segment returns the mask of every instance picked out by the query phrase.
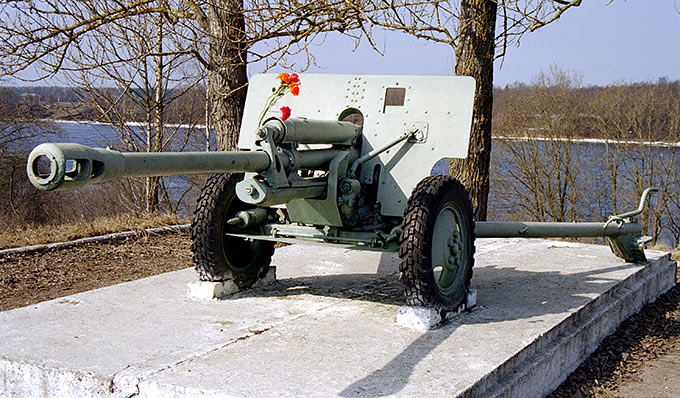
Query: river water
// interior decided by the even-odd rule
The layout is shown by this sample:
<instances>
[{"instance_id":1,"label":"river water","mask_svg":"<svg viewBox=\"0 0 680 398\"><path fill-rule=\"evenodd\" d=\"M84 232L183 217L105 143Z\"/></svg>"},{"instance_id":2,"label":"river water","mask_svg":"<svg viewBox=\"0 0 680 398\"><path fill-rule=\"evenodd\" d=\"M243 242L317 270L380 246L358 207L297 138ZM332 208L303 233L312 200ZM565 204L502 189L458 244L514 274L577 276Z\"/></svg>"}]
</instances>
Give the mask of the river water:
<instances>
[{"instance_id":1,"label":"river water","mask_svg":"<svg viewBox=\"0 0 680 398\"><path fill-rule=\"evenodd\" d=\"M656 228L661 241L673 247L677 246L680 233L680 199L680 146L626 144L618 145L599 141L581 142L566 142L562 140L519 140L495 139L491 158L491 191L489 197L489 220L554 220L561 211L570 220L569 215L578 221L595 221L604 219L614 211L612 187L615 173L617 189L616 205L618 213L634 209L637 205L637 194L643 186L655 185L666 189L663 199L652 202L658 214L656 223L652 217L645 220L651 229ZM41 142L73 142L96 147L124 148L118 131L110 125L90 123L58 122L61 134L43 134L37 139ZM204 130L180 128L168 146L168 150L202 150L205 146ZM165 178L171 199L176 200L185 192L188 185L187 179L179 177ZM138 144L143 136L143 127L131 126L129 131L140 136L135 139ZM447 162L440 162L432 169L435 174L444 173ZM542 203L549 201L563 202L561 208ZM193 204L188 203L178 208L187 213ZM195 191L186 201L195 200ZM185 143L186 135L192 138Z\"/></svg>"}]
</instances>

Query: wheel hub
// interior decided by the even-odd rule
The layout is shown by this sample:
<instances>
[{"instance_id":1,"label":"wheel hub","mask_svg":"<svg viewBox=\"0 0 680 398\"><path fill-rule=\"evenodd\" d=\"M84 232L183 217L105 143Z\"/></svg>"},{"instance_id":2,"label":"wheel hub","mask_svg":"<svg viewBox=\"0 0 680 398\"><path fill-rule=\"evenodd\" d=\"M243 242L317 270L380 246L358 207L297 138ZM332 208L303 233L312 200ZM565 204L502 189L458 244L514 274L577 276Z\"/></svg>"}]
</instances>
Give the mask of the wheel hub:
<instances>
[{"instance_id":1,"label":"wheel hub","mask_svg":"<svg viewBox=\"0 0 680 398\"><path fill-rule=\"evenodd\" d=\"M464 230L463 217L459 208L451 203L447 203L439 212L435 225L432 240L432 266L434 273L435 282L439 290L445 294L456 290L462 282L466 259L465 252L465 242L463 239L466 235L467 231Z\"/></svg>"},{"instance_id":2,"label":"wheel hub","mask_svg":"<svg viewBox=\"0 0 680 398\"><path fill-rule=\"evenodd\" d=\"M458 267L462 265L462 260L461 256L463 251L462 244L460 240L460 234L457 228L453 228L450 233L451 235L447 243L449 254L445 265L447 269L455 272Z\"/></svg>"}]
</instances>

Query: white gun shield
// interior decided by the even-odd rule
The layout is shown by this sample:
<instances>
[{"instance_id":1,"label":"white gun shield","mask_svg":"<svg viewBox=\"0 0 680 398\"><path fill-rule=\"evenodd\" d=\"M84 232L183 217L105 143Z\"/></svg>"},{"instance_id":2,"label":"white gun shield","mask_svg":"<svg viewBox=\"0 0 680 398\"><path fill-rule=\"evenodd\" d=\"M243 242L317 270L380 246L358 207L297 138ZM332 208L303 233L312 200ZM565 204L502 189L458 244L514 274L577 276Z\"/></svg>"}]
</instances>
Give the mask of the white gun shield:
<instances>
[{"instance_id":1,"label":"white gun shield","mask_svg":"<svg viewBox=\"0 0 680 398\"><path fill-rule=\"evenodd\" d=\"M467 158L475 85L472 77L429 76L300 74L300 95L294 96L289 93L280 99L264 118L281 115L280 108L287 105L291 110L291 117L301 117L318 120L337 120L349 110L359 111L363 117L363 136L362 155L382 146L406 132L415 128L425 132L425 142L402 142L363 165L360 177L362 183L372 183L375 166L380 166L380 183L377 200L381 205L381 214L389 216L402 216L409 196L419 181L430 174L434 165L443 158ZM253 149L259 120L267 99L280 84L275 74L259 74L250 79L238 146L243 149Z\"/></svg>"}]
</instances>

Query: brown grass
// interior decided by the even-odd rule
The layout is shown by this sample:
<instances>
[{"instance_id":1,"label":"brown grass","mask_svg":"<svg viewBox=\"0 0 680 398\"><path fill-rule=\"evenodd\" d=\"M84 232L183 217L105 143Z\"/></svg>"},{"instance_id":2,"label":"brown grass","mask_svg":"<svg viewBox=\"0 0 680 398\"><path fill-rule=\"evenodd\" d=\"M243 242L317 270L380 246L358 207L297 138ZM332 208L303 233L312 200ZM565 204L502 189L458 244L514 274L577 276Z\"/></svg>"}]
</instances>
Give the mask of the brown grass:
<instances>
[{"instance_id":1,"label":"brown grass","mask_svg":"<svg viewBox=\"0 0 680 398\"><path fill-rule=\"evenodd\" d=\"M76 219L71 222L55 225L28 225L13 227L4 227L0 232L0 249L55 242L67 241L86 237L131 230L137 230L162 226L187 223L188 221L174 215L138 216L130 214L124 214L115 216L90 219Z\"/></svg>"},{"instance_id":2,"label":"brown grass","mask_svg":"<svg viewBox=\"0 0 680 398\"><path fill-rule=\"evenodd\" d=\"M674 249L672 249L667 245L663 243L659 243L650 247L647 248L649 249L656 250L666 252L670 252L671 254L671 259L675 260L676 261L680 261L680 246L679 246Z\"/></svg>"},{"instance_id":3,"label":"brown grass","mask_svg":"<svg viewBox=\"0 0 680 398\"><path fill-rule=\"evenodd\" d=\"M0 311L16 308L51 299L149 276L181 269L191 266L190 238L188 232L158 234L145 234L123 240L113 241L105 244L93 243L78 245L65 250L49 250L32 253L16 253L0 258Z\"/></svg>"}]
</instances>

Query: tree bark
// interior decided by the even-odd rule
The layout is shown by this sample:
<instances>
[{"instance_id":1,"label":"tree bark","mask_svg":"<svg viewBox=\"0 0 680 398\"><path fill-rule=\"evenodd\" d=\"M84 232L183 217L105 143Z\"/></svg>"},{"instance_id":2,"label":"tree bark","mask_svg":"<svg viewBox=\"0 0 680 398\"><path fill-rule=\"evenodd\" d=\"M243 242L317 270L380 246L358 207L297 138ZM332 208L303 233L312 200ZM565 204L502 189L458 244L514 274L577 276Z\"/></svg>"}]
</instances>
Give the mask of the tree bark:
<instances>
[{"instance_id":1,"label":"tree bark","mask_svg":"<svg viewBox=\"0 0 680 398\"><path fill-rule=\"evenodd\" d=\"M155 88L153 108L153 128L149 128L147 139L147 152L159 152L161 149L161 144L163 136L163 120L165 100L163 97L164 92L163 87L163 76L164 62L162 54L163 52L163 15L159 14L156 23L157 32L158 36L156 46L157 53L154 57L155 81ZM152 177L147 177L145 183L146 204L145 209L146 213L151 214L159 214L159 177L154 176Z\"/></svg>"},{"instance_id":2,"label":"tree bark","mask_svg":"<svg viewBox=\"0 0 680 398\"><path fill-rule=\"evenodd\" d=\"M163 15L159 13L155 22L155 26L157 35L154 49L156 53L153 57L154 87L153 85L154 96L152 101L147 100L147 112L146 153L159 152L162 138L163 130L163 116L164 110L163 87L163 74L164 62L162 54L163 50ZM159 177L154 176L145 178L144 195L144 211L148 214L157 214L159 211ZM149 80L147 75L145 81L145 88L149 93ZM147 73L146 58L144 60L144 72Z\"/></svg>"},{"instance_id":3,"label":"tree bark","mask_svg":"<svg viewBox=\"0 0 680 398\"><path fill-rule=\"evenodd\" d=\"M236 148L247 90L247 46L245 42L245 22L243 12L243 0L226 0L222 2L216 2L209 6L208 11L210 64L208 70L208 86L211 128L214 128L218 150L232 150Z\"/></svg>"},{"instance_id":4,"label":"tree bark","mask_svg":"<svg viewBox=\"0 0 680 398\"><path fill-rule=\"evenodd\" d=\"M473 116L467 159L451 159L451 175L460 180L469 192L473 207L474 218L478 221L486 221L489 189L489 170L491 146L492 105L493 99L493 65L495 53L495 32L497 5L495 0L462 0L460 22L461 29L460 40L455 50L456 60L455 71L457 75L474 77L476 81L476 88L473 109Z\"/></svg>"}]
</instances>

